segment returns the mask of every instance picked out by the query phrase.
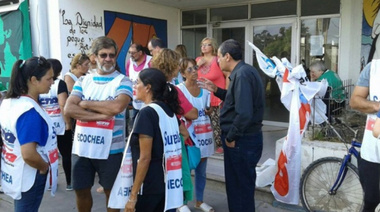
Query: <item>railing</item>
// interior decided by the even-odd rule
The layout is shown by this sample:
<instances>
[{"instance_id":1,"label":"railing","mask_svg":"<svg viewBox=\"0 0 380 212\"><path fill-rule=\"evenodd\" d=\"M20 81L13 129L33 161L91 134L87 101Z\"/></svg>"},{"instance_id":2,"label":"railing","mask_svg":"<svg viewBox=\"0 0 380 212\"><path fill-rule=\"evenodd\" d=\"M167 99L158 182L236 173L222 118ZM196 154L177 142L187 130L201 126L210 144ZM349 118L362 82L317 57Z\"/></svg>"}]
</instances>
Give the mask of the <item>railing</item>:
<instances>
[{"instance_id":1,"label":"railing","mask_svg":"<svg viewBox=\"0 0 380 212\"><path fill-rule=\"evenodd\" d=\"M330 123L330 124L334 124L334 117L341 117L344 121L345 119L346 118L341 116L345 116L350 109L349 103L350 99L354 86L353 82L352 84L352 79L342 80L345 97L343 101L337 101L336 99L332 98L332 94L335 90L328 89L327 93L329 94L322 97L317 97L319 96L314 97L313 102L315 103L315 99L320 99L325 103L327 107L326 116L328 117L328 121L329 123L326 123L319 125L314 122L315 118L314 118L313 118L311 123L312 131L312 138L316 138L316 129L321 129L323 128ZM320 111L316 111L315 105L314 103L313 106L313 112L311 115L315 117L319 114L317 113L324 113ZM326 130L330 129L326 126ZM334 137L334 133L330 136ZM343 88L336 88L340 90Z\"/></svg>"}]
</instances>

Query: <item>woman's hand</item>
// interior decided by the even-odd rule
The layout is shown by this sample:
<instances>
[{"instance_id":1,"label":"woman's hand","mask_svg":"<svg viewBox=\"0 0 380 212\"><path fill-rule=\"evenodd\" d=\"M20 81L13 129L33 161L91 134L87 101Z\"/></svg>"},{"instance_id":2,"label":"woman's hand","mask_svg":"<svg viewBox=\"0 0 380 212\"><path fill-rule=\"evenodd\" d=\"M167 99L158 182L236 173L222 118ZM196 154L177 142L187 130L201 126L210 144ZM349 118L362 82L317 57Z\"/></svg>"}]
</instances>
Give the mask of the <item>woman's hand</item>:
<instances>
[{"instance_id":1,"label":"woman's hand","mask_svg":"<svg viewBox=\"0 0 380 212\"><path fill-rule=\"evenodd\" d=\"M124 212L134 212L135 210L135 206L137 201L135 200L128 200L128 201L125 206Z\"/></svg>"},{"instance_id":2,"label":"woman's hand","mask_svg":"<svg viewBox=\"0 0 380 212\"><path fill-rule=\"evenodd\" d=\"M209 107L211 108L206 109L208 108L205 108L205 111L206 115L211 116L211 114L215 107Z\"/></svg>"}]
</instances>

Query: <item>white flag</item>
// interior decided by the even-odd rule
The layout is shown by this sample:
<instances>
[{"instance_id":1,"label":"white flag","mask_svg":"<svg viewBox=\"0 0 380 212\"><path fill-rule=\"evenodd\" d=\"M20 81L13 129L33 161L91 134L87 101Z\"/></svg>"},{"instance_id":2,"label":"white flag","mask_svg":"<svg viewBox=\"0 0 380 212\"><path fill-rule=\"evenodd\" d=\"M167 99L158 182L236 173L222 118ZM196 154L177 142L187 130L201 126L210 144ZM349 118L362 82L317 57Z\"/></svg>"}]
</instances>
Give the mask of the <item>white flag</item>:
<instances>
[{"instance_id":1,"label":"white flag","mask_svg":"<svg viewBox=\"0 0 380 212\"><path fill-rule=\"evenodd\" d=\"M260 68L265 74L272 78L274 78L276 75L276 71L277 73L276 67L271 60L258 49L254 44L248 41L247 41L249 46L253 48L253 49L256 53L256 57Z\"/></svg>"},{"instance_id":2,"label":"white flag","mask_svg":"<svg viewBox=\"0 0 380 212\"><path fill-rule=\"evenodd\" d=\"M289 125L288 132L278 159L277 164L278 169L271 190L274 196L278 201L290 204L298 204L299 198L299 186L301 173L301 142L302 138L310 119L311 109L310 104L314 96L321 90L326 89L326 83L316 82L310 82L306 80L306 73L301 64L293 68L289 61L285 58L279 59L274 56L269 60L258 48L248 41L248 44L255 50L257 59L260 67L268 76L272 77L276 76L276 81L281 91L281 101L290 112L289 119ZM276 66L273 68L272 60Z\"/></svg>"}]
</instances>

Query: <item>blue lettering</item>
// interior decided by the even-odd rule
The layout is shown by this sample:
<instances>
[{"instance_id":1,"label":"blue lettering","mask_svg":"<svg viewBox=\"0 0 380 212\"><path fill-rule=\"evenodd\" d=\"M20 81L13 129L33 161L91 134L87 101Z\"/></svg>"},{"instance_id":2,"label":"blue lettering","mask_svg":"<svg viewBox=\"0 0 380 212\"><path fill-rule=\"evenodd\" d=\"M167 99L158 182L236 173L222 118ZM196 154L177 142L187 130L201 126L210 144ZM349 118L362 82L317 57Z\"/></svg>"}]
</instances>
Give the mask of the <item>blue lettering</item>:
<instances>
[{"instance_id":1,"label":"blue lettering","mask_svg":"<svg viewBox=\"0 0 380 212\"><path fill-rule=\"evenodd\" d=\"M374 101L378 101L378 97L375 95L373 98Z\"/></svg>"},{"instance_id":2,"label":"blue lettering","mask_svg":"<svg viewBox=\"0 0 380 212\"><path fill-rule=\"evenodd\" d=\"M132 187L120 187L118 192L117 195L120 196L129 196L131 192Z\"/></svg>"},{"instance_id":3,"label":"blue lettering","mask_svg":"<svg viewBox=\"0 0 380 212\"><path fill-rule=\"evenodd\" d=\"M180 142L181 142L180 139L180 138L178 133L173 135L168 135L167 131L166 130L164 133L165 142L165 146L168 145L176 144Z\"/></svg>"},{"instance_id":4,"label":"blue lettering","mask_svg":"<svg viewBox=\"0 0 380 212\"><path fill-rule=\"evenodd\" d=\"M88 143L99 144L103 144L105 143L104 138L103 136L89 135L78 133L77 135L77 139L79 142Z\"/></svg>"},{"instance_id":5,"label":"blue lettering","mask_svg":"<svg viewBox=\"0 0 380 212\"><path fill-rule=\"evenodd\" d=\"M183 187L183 182L182 178L180 179L172 179L168 180L167 184L168 188L169 189L173 189Z\"/></svg>"},{"instance_id":6,"label":"blue lettering","mask_svg":"<svg viewBox=\"0 0 380 212\"><path fill-rule=\"evenodd\" d=\"M58 104L58 98L56 97L52 97L54 98L41 98L39 99L40 103L44 105L49 104Z\"/></svg>"},{"instance_id":7,"label":"blue lettering","mask_svg":"<svg viewBox=\"0 0 380 212\"><path fill-rule=\"evenodd\" d=\"M213 144L212 143L212 138L207 138L209 139L201 139L199 140L198 138L198 144L201 146L205 146Z\"/></svg>"},{"instance_id":8,"label":"blue lettering","mask_svg":"<svg viewBox=\"0 0 380 212\"><path fill-rule=\"evenodd\" d=\"M199 110L199 112L198 116L201 117L206 116L205 110L204 109L200 109L202 110Z\"/></svg>"},{"instance_id":9,"label":"blue lettering","mask_svg":"<svg viewBox=\"0 0 380 212\"><path fill-rule=\"evenodd\" d=\"M13 184L13 182L12 175L10 175L7 173L3 171L2 170L1 175L2 180L3 180L8 183Z\"/></svg>"},{"instance_id":10,"label":"blue lettering","mask_svg":"<svg viewBox=\"0 0 380 212\"><path fill-rule=\"evenodd\" d=\"M60 128L60 123L58 122L54 122L54 127L56 128Z\"/></svg>"}]
</instances>

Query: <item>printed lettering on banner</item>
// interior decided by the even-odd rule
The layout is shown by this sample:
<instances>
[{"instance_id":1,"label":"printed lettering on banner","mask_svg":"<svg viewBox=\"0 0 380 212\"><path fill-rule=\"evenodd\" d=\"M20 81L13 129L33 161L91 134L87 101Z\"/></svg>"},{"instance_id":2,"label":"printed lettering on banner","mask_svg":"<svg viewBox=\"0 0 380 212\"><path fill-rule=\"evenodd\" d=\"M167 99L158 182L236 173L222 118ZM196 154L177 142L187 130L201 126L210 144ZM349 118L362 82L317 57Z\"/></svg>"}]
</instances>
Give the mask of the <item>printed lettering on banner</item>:
<instances>
[{"instance_id":1,"label":"printed lettering on banner","mask_svg":"<svg viewBox=\"0 0 380 212\"><path fill-rule=\"evenodd\" d=\"M77 124L74 137L73 149L72 152L80 156L85 157L96 159L107 159L111 145L115 120L111 119L109 120L93 121L88 121L88 122L77 120Z\"/></svg>"}]
</instances>

